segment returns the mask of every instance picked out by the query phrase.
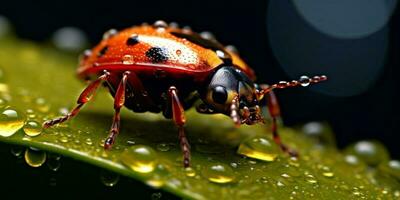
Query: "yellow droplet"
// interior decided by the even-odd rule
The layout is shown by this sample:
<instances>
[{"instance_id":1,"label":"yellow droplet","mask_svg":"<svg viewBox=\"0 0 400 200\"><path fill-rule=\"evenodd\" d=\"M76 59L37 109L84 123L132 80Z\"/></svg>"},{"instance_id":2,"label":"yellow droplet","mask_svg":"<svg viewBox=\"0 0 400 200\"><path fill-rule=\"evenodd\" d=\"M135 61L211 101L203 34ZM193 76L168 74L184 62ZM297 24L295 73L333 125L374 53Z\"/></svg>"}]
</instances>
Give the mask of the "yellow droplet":
<instances>
[{"instance_id":1,"label":"yellow droplet","mask_svg":"<svg viewBox=\"0 0 400 200\"><path fill-rule=\"evenodd\" d=\"M190 177L194 177L196 175L196 171L192 168L190 167L186 167L188 168L184 168L186 176Z\"/></svg>"},{"instance_id":2,"label":"yellow droplet","mask_svg":"<svg viewBox=\"0 0 400 200\"><path fill-rule=\"evenodd\" d=\"M136 145L132 146L126 150L121 154L121 161L128 167L134 171L141 173L148 173L153 172L155 168L157 163L157 155L155 151L150 147L143 145Z\"/></svg>"},{"instance_id":3,"label":"yellow droplet","mask_svg":"<svg viewBox=\"0 0 400 200\"><path fill-rule=\"evenodd\" d=\"M11 108L1 109L0 120L0 136L7 137L11 136L23 127L25 120L25 116L23 115L19 112Z\"/></svg>"},{"instance_id":4,"label":"yellow droplet","mask_svg":"<svg viewBox=\"0 0 400 200\"><path fill-rule=\"evenodd\" d=\"M32 148L28 148L25 152L24 156L25 160L25 161L29 166L34 167L39 167L43 165L45 163L46 159L46 154L44 151L36 150Z\"/></svg>"},{"instance_id":5,"label":"yellow droplet","mask_svg":"<svg viewBox=\"0 0 400 200\"><path fill-rule=\"evenodd\" d=\"M332 172L323 172L323 176L328 177L333 177L334 175L334 173Z\"/></svg>"},{"instance_id":6,"label":"yellow droplet","mask_svg":"<svg viewBox=\"0 0 400 200\"><path fill-rule=\"evenodd\" d=\"M222 164L213 164L204 169L202 174L210 181L216 183L221 183L221 184L233 182L235 180L235 176L233 171L228 165Z\"/></svg>"},{"instance_id":7,"label":"yellow droplet","mask_svg":"<svg viewBox=\"0 0 400 200\"><path fill-rule=\"evenodd\" d=\"M132 55L124 55L122 58L122 63L127 65L134 64L134 59Z\"/></svg>"},{"instance_id":8,"label":"yellow droplet","mask_svg":"<svg viewBox=\"0 0 400 200\"><path fill-rule=\"evenodd\" d=\"M45 113L49 111L50 107L50 106L46 101L44 98L37 98L35 101L36 107L39 111Z\"/></svg>"},{"instance_id":9,"label":"yellow droplet","mask_svg":"<svg viewBox=\"0 0 400 200\"><path fill-rule=\"evenodd\" d=\"M279 150L279 149L275 143L270 141L271 140L266 138L260 137L256 137L243 141L240 145L237 152L239 154L244 155L248 157L266 161L273 161L277 158Z\"/></svg>"},{"instance_id":10,"label":"yellow droplet","mask_svg":"<svg viewBox=\"0 0 400 200\"><path fill-rule=\"evenodd\" d=\"M88 137L85 141L86 144L88 145L92 145L93 143L91 139L89 138Z\"/></svg>"},{"instance_id":11,"label":"yellow droplet","mask_svg":"<svg viewBox=\"0 0 400 200\"><path fill-rule=\"evenodd\" d=\"M67 143L69 141L68 138L69 137L64 136L60 137L60 140L59 138L60 142L65 143Z\"/></svg>"},{"instance_id":12,"label":"yellow droplet","mask_svg":"<svg viewBox=\"0 0 400 200\"><path fill-rule=\"evenodd\" d=\"M24 131L26 135L30 136L31 137L37 136L41 134L42 130L42 127L38 122L34 121L27 121L23 128Z\"/></svg>"}]
</instances>

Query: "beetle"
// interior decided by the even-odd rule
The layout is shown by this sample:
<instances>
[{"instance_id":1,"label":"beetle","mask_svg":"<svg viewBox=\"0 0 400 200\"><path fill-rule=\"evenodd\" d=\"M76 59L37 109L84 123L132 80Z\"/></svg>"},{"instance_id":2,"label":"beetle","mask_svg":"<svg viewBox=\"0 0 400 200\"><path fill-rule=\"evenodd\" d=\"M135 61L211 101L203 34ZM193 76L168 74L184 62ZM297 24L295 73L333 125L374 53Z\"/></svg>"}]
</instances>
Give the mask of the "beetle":
<instances>
[{"instance_id":1,"label":"beetle","mask_svg":"<svg viewBox=\"0 0 400 200\"><path fill-rule=\"evenodd\" d=\"M305 86L327 80L326 75L310 77L303 76L299 79L288 82L284 81L271 85L261 84L255 84L256 77L254 72L240 57L236 50L231 46L224 47L209 32L197 33L187 27L179 28L176 23L167 24L163 21L156 21L153 25L144 24L128 28L119 32L114 29L109 30L104 34L101 42L91 50L86 50L81 57L77 71L79 77L91 81L79 96L76 107L65 116L43 122L43 127L47 128L66 121L77 115L80 110L92 97L101 84L106 87L114 98L114 116L109 134L104 144L105 149L111 149L120 130L120 111L123 106L135 112L148 112L158 113L162 112L165 117L173 120L178 129L180 145L183 153L183 167L190 167L190 147L184 131L186 120L184 112L193 106L196 101L201 101L196 107L198 112L207 114L222 113L230 117L236 126L243 124L251 125L264 121L260 106L266 104L272 120L271 124L274 141L279 145L282 150L293 156L297 155L296 151L292 150L282 143L277 130L277 119L280 115L279 105L273 90L299 86Z\"/></svg>"}]
</instances>

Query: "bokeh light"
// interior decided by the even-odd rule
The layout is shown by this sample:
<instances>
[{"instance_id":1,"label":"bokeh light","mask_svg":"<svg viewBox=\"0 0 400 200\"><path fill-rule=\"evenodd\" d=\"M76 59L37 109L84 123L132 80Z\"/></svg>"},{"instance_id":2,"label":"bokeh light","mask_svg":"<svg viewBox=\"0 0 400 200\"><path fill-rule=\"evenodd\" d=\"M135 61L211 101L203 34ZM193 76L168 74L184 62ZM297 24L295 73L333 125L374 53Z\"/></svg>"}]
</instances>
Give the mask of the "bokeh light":
<instances>
[{"instance_id":1,"label":"bokeh light","mask_svg":"<svg viewBox=\"0 0 400 200\"><path fill-rule=\"evenodd\" d=\"M370 88L380 76L385 63L388 43L388 28L384 25L377 29L377 23L374 29L364 29L361 27L352 29L338 28L345 23L337 21L338 25L333 25L335 21L324 21L324 17L319 18L316 14L310 16L314 16L329 28L323 31L310 25L302 16L295 7L303 8L303 14L308 12L311 1L300 5L303 0L293 3L294 1L271 0L267 12L267 24L269 41L274 55L281 66L290 77L297 78L303 74L310 75L326 74L330 80L325 83L317 85L309 88L314 90L336 96L350 96L359 94ZM332 20L336 15L339 20L343 17L343 12L336 12L330 11L327 14L331 15ZM339 3L331 3L333 8L339 8ZM348 0L354 3L359 2L358 0ZM360 11L354 10L355 14L362 11ZM364 21L370 18L365 16ZM342 37L333 37L335 34ZM356 38L355 35L364 36ZM325 34L329 30L331 34ZM330 6L325 5L325 9ZM350 13L348 18L351 18Z\"/></svg>"},{"instance_id":2,"label":"bokeh light","mask_svg":"<svg viewBox=\"0 0 400 200\"><path fill-rule=\"evenodd\" d=\"M53 35L52 40L55 46L60 49L63 50L74 52L79 51L85 48L85 47L88 43L88 40L86 34L81 30L77 28L73 27L65 27L56 31Z\"/></svg>"},{"instance_id":3,"label":"bokeh light","mask_svg":"<svg viewBox=\"0 0 400 200\"><path fill-rule=\"evenodd\" d=\"M8 20L8 19L3 16L0 15L0 37L4 36L8 33L9 33L11 28L10 28L11 26Z\"/></svg>"},{"instance_id":4,"label":"bokeh light","mask_svg":"<svg viewBox=\"0 0 400 200\"><path fill-rule=\"evenodd\" d=\"M322 1L318 0L294 0L296 1L291 1L300 15L312 26L319 31L331 36L341 38L358 38L367 36L380 30L387 24L397 3L397 0L370 0L367 2L364 0L326 0Z\"/></svg>"}]
</instances>

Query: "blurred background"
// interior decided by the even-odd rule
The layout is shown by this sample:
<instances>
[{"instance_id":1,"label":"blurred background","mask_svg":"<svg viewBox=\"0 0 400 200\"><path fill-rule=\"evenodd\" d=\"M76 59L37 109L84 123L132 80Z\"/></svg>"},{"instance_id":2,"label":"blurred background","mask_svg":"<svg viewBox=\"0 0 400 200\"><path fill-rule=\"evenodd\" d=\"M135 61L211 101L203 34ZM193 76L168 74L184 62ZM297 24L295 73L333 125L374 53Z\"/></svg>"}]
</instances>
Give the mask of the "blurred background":
<instances>
[{"instance_id":1,"label":"blurred background","mask_svg":"<svg viewBox=\"0 0 400 200\"><path fill-rule=\"evenodd\" d=\"M191 26L194 31L211 31L221 43L235 45L243 58L257 73L259 83L274 83L280 80L290 80L301 75L309 75L326 74L329 78L328 82L307 88L294 88L276 92L281 104L284 122L288 125L296 125L311 121L324 121L329 123L334 130L339 147L364 139L376 139L384 143L394 158L400 159L399 136L394 126L400 121L395 109L397 88L397 81L393 76L398 74L399 54L400 17L397 6L397 0L320 0L312 0L224 1L209 0L195 1L141 1L135 0L123 2L118 0L104 2L96 1L80 1L76 0L62 1L39 0L37 1L2 1L0 9L0 24L10 23L19 37L45 43L55 41L63 34L72 35L68 42L55 44L73 50L77 48L74 43L86 42L93 45L101 39L103 32L111 28L121 29L146 22L151 23L160 19L170 22L174 21L183 26Z\"/></svg>"}]
</instances>

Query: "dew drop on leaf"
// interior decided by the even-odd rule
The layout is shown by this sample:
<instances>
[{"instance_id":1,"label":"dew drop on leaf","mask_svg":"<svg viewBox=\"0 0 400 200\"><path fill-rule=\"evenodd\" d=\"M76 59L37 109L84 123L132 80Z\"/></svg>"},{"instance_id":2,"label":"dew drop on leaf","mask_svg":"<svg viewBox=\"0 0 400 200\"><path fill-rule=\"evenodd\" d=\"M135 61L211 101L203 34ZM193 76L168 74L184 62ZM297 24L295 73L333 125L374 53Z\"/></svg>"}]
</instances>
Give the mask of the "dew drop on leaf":
<instances>
[{"instance_id":1,"label":"dew drop on leaf","mask_svg":"<svg viewBox=\"0 0 400 200\"><path fill-rule=\"evenodd\" d=\"M18 111L11 108L7 108L5 109L1 109L0 120L0 136L6 137L10 137L20 129L23 127L25 120L25 116L23 115L19 112Z\"/></svg>"},{"instance_id":2,"label":"dew drop on leaf","mask_svg":"<svg viewBox=\"0 0 400 200\"><path fill-rule=\"evenodd\" d=\"M232 168L227 165L220 163L218 164L212 164L208 166L204 169L202 173L204 177L205 177L210 181L215 183L219 183L221 184L233 182L235 179L236 178Z\"/></svg>"},{"instance_id":3,"label":"dew drop on leaf","mask_svg":"<svg viewBox=\"0 0 400 200\"><path fill-rule=\"evenodd\" d=\"M37 136L41 134L42 130L42 128L41 124L40 124L36 121L27 121L24 126L23 129L26 135L30 136L31 137Z\"/></svg>"},{"instance_id":4,"label":"dew drop on leaf","mask_svg":"<svg viewBox=\"0 0 400 200\"><path fill-rule=\"evenodd\" d=\"M237 153L248 157L266 161L273 161L277 158L279 150L275 143L266 138L262 137L255 137L246 140L240 144Z\"/></svg>"},{"instance_id":5,"label":"dew drop on leaf","mask_svg":"<svg viewBox=\"0 0 400 200\"><path fill-rule=\"evenodd\" d=\"M155 168L157 163L157 155L155 151L150 147L143 145L135 145L125 150L121 155L121 160L125 165L131 169L136 172L143 173L148 173L153 172Z\"/></svg>"}]
</instances>

